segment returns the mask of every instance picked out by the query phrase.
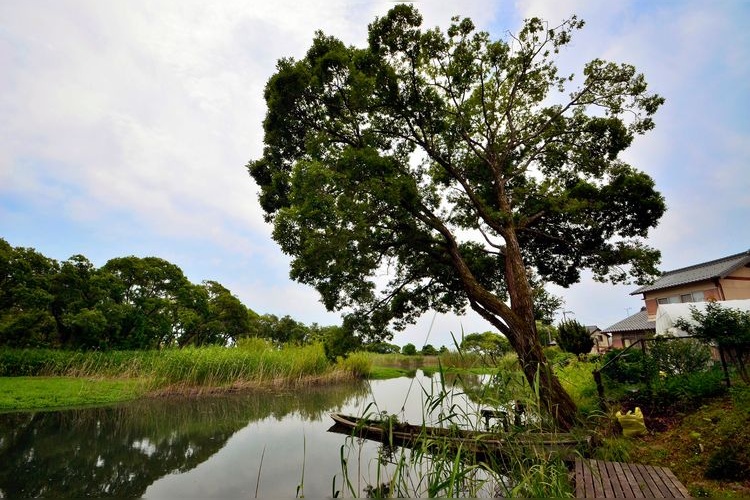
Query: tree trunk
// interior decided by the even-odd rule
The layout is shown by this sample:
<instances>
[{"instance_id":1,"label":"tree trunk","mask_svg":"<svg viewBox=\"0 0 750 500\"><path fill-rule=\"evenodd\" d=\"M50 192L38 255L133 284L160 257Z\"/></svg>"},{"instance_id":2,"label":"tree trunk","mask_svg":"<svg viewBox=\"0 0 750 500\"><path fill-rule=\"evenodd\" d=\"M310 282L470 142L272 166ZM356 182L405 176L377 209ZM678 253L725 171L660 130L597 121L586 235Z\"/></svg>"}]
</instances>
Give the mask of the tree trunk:
<instances>
[{"instance_id":1,"label":"tree trunk","mask_svg":"<svg viewBox=\"0 0 750 500\"><path fill-rule=\"evenodd\" d=\"M536 330L532 292L515 231L509 230L506 235L505 258L506 267L505 271L512 310L520 320L521 324L512 326L512 335L515 339L515 348L525 375L532 387L538 387L540 401L562 429L568 430L578 423L578 412L575 403L559 382L543 352Z\"/></svg>"},{"instance_id":2,"label":"tree trunk","mask_svg":"<svg viewBox=\"0 0 750 500\"><path fill-rule=\"evenodd\" d=\"M499 299L491 295L482 297L478 302L486 312L495 317L493 322L486 314L478 310L485 318L489 320L504 333L517 353L522 370L531 387L537 389L540 403L562 430L568 430L578 423L578 413L576 405L557 379L544 353L536 331L532 293L518 243L512 230L506 235L505 258L506 267L505 271L511 305L509 315L500 304L489 304L493 300L499 303Z\"/></svg>"},{"instance_id":3,"label":"tree trunk","mask_svg":"<svg viewBox=\"0 0 750 500\"><path fill-rule=\"evenodd\" d=\"M476 279L464 261L450 232L443 226L436 224L445 236L453 264L462 282L472 308L505 335L516 352L524 374L531 387L537 389L540 404L554 419L560 429L566 431L572 428L579 422L577 407L554 374L543 352L536 330L532 293L515 233L511 228L505 236L505 273L511 304L510 308L495 295L482 286Z\"/></svg>"}]
</instances>

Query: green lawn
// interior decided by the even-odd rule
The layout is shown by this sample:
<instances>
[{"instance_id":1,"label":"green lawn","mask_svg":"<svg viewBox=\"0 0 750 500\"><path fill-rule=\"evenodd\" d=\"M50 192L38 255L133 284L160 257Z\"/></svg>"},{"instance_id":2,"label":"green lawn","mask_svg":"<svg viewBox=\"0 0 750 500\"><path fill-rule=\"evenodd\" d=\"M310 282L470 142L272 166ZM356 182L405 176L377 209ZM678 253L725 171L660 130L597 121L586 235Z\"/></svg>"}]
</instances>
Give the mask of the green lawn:
<instances>
[{"instance_id":1,"label":"green lawn","mask_svg":"<svg viewBox=\"0 0 750 500\"><path fill-rule=\"evenodd\" d=\"M102 379L63 377L0 377L0 411L28 410L41 409L56 409L68 407L90 405L103 405L135 399L143 393L143 384L137 380L131 379Z\"/></svg>"}]
</instances>

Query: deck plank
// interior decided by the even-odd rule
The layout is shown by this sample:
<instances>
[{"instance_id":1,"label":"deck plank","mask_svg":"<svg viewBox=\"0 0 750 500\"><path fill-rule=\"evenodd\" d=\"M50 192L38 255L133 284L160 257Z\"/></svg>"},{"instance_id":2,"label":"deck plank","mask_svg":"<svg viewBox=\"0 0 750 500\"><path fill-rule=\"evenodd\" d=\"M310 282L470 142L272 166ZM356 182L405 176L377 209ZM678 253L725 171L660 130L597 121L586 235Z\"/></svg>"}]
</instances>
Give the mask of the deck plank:
<instances>
[{"instance_id":1,"label":"deck plank","mask_svg":"<svg viewBox=\"0 0 750 500\"><path fill-rule=\"evenodd\" d=\"M612 462L612 466L614 470L614 474L616 478L621 489L623 499L624 498L637 498L637 493L633 489L630 484L630 482L621 463L617 462Z\"/></svg>"},{"instance_id":2,"label":"deck plank","mask_svg":"<svg viewBox=\"0 0 750 500\"><path fill-rule=\"evenodd\" d=\"M575 460L575 494L576 498L584 498L585 495L584 464L582 460Z\"/></svg>"},{"instance_id":3,"label":"deck plank","mask_svg":"<svg viewBox=\"0 0 750 500\"><path fill-rule=\"evenodd\" d=\"M631 491L634 498L647 498L646 494L644 493L636 479L636 478L628 464L620 463L618 463L622 470L626 481Z\"/></svg>"},{"instance_id":4,"label":"deck plank","mask_svg":"<svg viewBox=\"0 0 750 500\"><path fill-rule=\"evenodd\" d=\"M622 486L620 482L620 478L617 473L614 462L602 462L605 468L607 476L611 485L612 489L612 498L628 498L628 495L626 495Z\"/></svg>"},{"instance_id":5,"label":"deck plank","mask_svg":"<svg viewBox=\"0 0 750 500\"><path fill-rule=\"evenodd\" d=\"M575 462L575 490L577 498L681 498L690 497L687 488L681 484L672 471L665 467L655 467L646 465L583 459L579 458Z\"/></svg>"},{"instance_id":6,"label":"deck plank","mask_svg":"<svg viewBox=\"0 0 750 500\"><path fill-rule=\"evenodd\" d=\"M691 496L689 492L685 486L681 483L670 469L665 467L664 470L665 475L670 479L671 483L676 490L680 493L680 497L689 497Z\"/></svg>"}]
</instances>

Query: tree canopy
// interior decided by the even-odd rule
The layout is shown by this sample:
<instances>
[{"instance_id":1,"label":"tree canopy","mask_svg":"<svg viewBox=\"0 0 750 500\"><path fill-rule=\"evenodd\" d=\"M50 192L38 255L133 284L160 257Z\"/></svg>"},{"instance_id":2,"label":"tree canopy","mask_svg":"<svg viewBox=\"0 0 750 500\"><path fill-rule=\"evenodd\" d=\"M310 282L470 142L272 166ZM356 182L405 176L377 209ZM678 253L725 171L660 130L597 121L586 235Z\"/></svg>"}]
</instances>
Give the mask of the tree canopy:
<instances>
[{"instance_id":1,"label":"tree canopy","mask_svg":"<svg viewBox=\"0 0 750 500\"><path fill-rule=\"evenodd\" d=\"M216 281L204 281L199 284L192 284L177 265L156 257L116 257L97 269L84 255L75 255L62 262L51 259L31 248L13 247L0 237L0 346L19 347L46 347L87 350L144 349L192 345L230 345L242 336L260 336L280 344L318 341L327 346L335 344L341 354L356 343L337 332L340 327L307 326L286 316L280 319L273 315L259 315L249 309L225 287Z\"/></svg>"},{"instance_id":2,"label":"tree canopy","mask_svg":"<svg viewBox=\"0 0 750 500\"><path fill-rule=\"evenodd\" d=\"M508 340L502 336L489 331L482 333L472 333L464 336L460 344L460 348L466 351L488 356L493 360L511 350Z\"/></svg>"},{"instance_id":3,"label":"tree canopy","mask_svg":"<svg viewBox=\"0 0 750 500\"><path fill-rule=\"evenodd\" d=\"M573 426L576 409L547 364L535 331L534 282L569 286L588 268L600 280L645 282L656 270L659 253L642 242L666 208L650 177L619 158L636 136L653 128L652 116L664 100L647 92L646 80L630 65L593 60L584 67L582 78L558 73L554 58L584 23L573 17L554 27L536 18L527 20L519 32L507 40L492 40L488 33L477 31L470 19L455 18L447 30L421 28L422 17L413 6L398 5L369 25L368 45L359 49L318 31L304 59L282 58L266 87L265 147L262 156L247 165L260 190L260 201L280 248L292 258L290 277L317 288L327 309L345 311L345 326L367 337L387 336L389 326L401 330L427 310L463 312L468 305L509 339L530 382L538 377L542 402L563 428Z\"/></svg>"}]
</instances>

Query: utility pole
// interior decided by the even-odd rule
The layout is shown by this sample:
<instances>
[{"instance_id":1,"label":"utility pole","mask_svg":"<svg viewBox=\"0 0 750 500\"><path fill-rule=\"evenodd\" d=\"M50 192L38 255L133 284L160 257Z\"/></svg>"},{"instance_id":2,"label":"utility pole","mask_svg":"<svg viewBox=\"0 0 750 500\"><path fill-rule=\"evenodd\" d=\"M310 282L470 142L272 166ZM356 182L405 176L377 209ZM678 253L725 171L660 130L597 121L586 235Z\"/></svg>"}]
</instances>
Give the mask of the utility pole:
<instances>
[{"instance_id":1,"label":"utility pole","mask_svg":"<svg viewBox=\"0 0 750 500\"><path fill-rule=\"evenodd\" d=\"M563 320L567 322L567 318L566 314L570 314L574 315L573 311L563 311L562 310Z\"/></svg>"}]
</instances>

